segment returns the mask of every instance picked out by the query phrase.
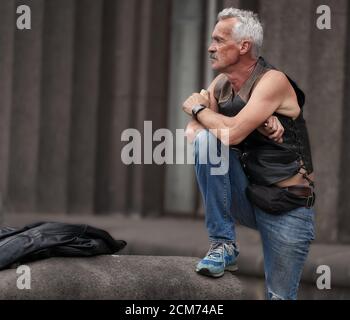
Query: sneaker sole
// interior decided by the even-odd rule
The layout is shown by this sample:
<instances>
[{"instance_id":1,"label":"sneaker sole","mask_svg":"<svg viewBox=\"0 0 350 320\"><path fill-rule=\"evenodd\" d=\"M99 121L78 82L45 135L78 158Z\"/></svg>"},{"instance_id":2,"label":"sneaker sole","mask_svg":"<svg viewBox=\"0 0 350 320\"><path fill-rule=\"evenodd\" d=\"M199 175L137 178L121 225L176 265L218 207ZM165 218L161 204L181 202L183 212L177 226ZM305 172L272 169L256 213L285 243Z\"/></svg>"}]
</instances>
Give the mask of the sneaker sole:
<instances>
[{"instance_id":1,"label":"sneaker sole","mask_svg":"<svg viewBox=\"0 0 350 320\"><path fill-rule=\"evenodd\" d=\"M224 275L224 271L220 273L215 274L210 272L209 269L203 268L199 270L196 270L197 273L205 276L217 278L222 277ZM236 265L232 265L225 268L225 271L233 272L238 271L238 266Z\"/></svg>"},{"instance_id":2,"label":"sneaker sole","mask_svg":"<svg viewBox=\"0 0 350 320\"><path fill-rule=\"evenodd\" d=\"M216 274L211 273L208 269L204 268L203 269L197 270L195 271L199 274L204 276L218 278L223 276L224 274L224 272Z\"/></svg>"},{"instance_id":3,"label":"sneaker sole","mask_svg":"<svg viewBox=\"0 0 350 320\"><path fill-rule=\"evenodd\" d=\"M229 266L225 268L225 271L228 271L233 272L238 271L238 267L235 263L234 265Z\"/></svg>"}]
</instances>

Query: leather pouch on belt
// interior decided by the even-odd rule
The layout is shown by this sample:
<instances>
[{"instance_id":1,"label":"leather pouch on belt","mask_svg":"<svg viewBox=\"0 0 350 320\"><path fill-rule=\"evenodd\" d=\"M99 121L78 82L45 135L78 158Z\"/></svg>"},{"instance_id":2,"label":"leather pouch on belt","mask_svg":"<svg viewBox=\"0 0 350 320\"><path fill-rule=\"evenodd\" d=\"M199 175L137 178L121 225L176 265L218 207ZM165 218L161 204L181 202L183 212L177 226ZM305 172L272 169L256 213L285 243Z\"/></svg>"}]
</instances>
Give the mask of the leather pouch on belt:
<instances>
[{"instance_id":1,"label":"leather pouch on belt","mask_svg":"<svg viewBox=\"0 0 350 320\"><path fill-rule=\"evenodd\" d=\"M301 207L305 207L307 203L307 198L300 197L294 194L276 186L264 186L252 184L247 187L246 192L248 199L256 206L265 212L271 214L276 215L280 215L285 213L296 209Z\"/></svg>"}]
</instances>

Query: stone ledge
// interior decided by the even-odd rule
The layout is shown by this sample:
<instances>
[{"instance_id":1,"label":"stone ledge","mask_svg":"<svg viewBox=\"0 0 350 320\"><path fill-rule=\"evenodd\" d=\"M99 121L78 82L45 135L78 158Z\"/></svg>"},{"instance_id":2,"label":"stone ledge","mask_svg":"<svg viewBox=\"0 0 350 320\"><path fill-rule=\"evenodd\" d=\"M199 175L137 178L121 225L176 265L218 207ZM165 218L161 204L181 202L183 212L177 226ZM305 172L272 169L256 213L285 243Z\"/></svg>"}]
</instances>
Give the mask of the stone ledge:
<instances>
[{"instance_id":1,"label":"stone ledge","mask_svg":"<svg viewBox=\"0 0 350 320\"><path fill-rule=\"evenodd\" d=\"M194 272L194 267L198 259L189 257L173 257L127 256L122 255L118 256L101 256L90 258L53 258L28 264L31 269L31 290L17 290L17 280L19 276L14 268L0 272L0 300L50 300L54 299L65 300L210 300L238 300L243 298L243 293L240 281L230 273L226 273L221 279L214 279L201 276Z\"/></svg>"},{"instance_id":2,"label":"stone ledge","mask_svg":"<svg viewBox=\"0 0 350 320\"><path fill-rule=\"evenodd\" d=\"M58 221L70 223L87 223L107 230L117 239L126 240L128 244L121 254L137 255L176 256L201 257L205 254L208 248L208 241L204 221L188 219L164 218L149 218L141 219L128 217L121 215L100 216L54 215L24 214L9 214L4 217L7 226L22 226L29 223L43 220ZM311 247L311 251L305 266L302 281L315 286L316 277L320 276L316 274L317 267L324 264L330 266L332 273L332 286L350 289L350 244L323 244L315 242ZM239 269L238 276L242 275L263 279L264 275L263 266L263 254L259 234L255 231L237 225L237 235L241 253L238 261Z\"/></svg>"}]
</instances>

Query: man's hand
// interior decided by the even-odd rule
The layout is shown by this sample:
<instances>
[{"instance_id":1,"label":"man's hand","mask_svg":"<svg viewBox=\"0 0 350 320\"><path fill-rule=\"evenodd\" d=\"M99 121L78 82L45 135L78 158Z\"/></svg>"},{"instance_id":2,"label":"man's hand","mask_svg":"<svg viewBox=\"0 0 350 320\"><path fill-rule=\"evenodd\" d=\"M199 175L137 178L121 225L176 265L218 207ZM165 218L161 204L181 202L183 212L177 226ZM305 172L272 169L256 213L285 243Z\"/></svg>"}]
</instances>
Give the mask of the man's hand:
<instances>
[{"instance_id":1,"label":"man's hand","mask_svg":"<svg viewBox=\"0 0 350 320\"><path fill-rule=\"evenodd\" d=\"M207 107L207 109L210 105L209 97L209 93L205 90L202 90L200 94L199 93L195 93L190 96L183 104L183 111L189 115L193 116L192 115L192 109L197 105L203 105Z\"/></svg>"},{"instance_id":2,"label":"man's hand","mask_svg":"<svg viewBox=\"0 0 350 320\"><path fill-rule=\"evenodd\" d=\"M258 131L265 136L266 136L270 139L273 140L278 143L283 143L283 140L284 128L276 116L271 116L264 124L264 125L258 128Z\"/></svg>"}]
</instances>

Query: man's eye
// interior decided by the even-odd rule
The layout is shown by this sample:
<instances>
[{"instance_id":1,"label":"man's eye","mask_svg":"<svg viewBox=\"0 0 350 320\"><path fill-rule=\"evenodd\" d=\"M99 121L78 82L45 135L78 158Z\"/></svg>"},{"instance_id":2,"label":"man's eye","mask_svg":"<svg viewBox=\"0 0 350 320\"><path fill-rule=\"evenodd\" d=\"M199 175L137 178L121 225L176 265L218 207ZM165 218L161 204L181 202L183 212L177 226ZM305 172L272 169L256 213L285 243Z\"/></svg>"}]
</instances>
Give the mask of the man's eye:
<instances>
[{"instance_id":1,"label":"man's eye","mask_svg":"<svg viewBox=\"0 0 350 320\"><path fill-rule=\"evenodd\" d=\"M218 38L213 38L213 42L218 43L222 42L222 39Z\"/></svg>"}]
</instances>

